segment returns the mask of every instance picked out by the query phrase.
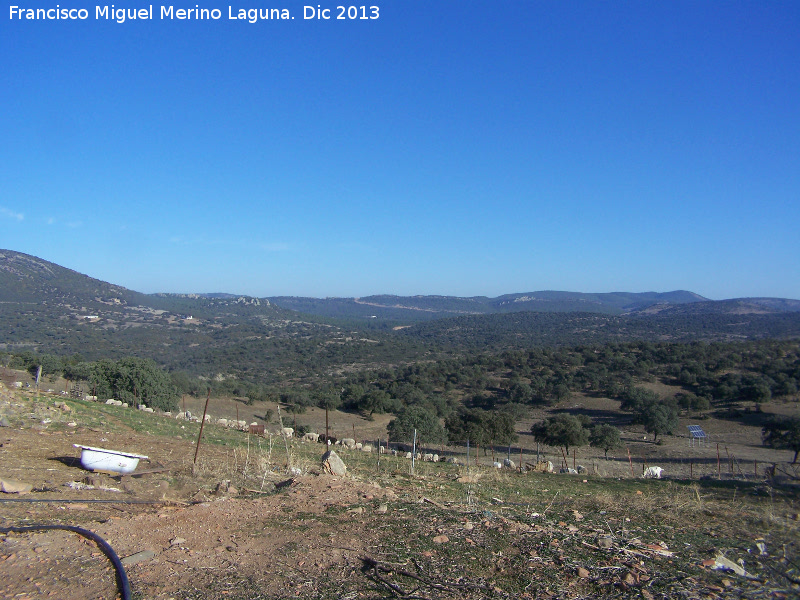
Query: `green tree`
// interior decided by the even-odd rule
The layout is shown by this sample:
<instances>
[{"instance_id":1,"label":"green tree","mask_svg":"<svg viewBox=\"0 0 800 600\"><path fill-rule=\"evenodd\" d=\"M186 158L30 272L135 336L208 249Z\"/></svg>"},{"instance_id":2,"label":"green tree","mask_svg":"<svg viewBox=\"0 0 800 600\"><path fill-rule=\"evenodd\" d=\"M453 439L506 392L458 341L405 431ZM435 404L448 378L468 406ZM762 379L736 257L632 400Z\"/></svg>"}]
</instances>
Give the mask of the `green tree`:
<instances>
[{"instance_id":1,"label":"green tree","mask_svg":"<svg viewBox=\"0 0 800 600\"><path fill-rule=\"evenodd\" d=\"M792 464L796 464L800 453L800 417L775 417L764 426L762 432L762 441L765 446L791 450L795 452Z\"/></svg>"},{"instance_id":2,"label":"green tree","mask_svg":"<svg viewBox=\"0 0 800 600\"><path fill-rule=\"evenodd\" d=\"M399 401L393 398L385 391L377 389L373 389L363 395L357 404L357 408L367 413L367 419L372 421L374 413L382 414L396 410L400 407Z\"/></svg>"},{"instance_id":3,"label":"green tree","mask_svg":"<svg viewBox=\"0 0 800 600\"><path fill-rule=\"evenodd\" d=\"M168 374L159 368L152 360L129 357L117 361L103 360L95 363L91 380L97 387L99 397L111 395L115 398L131 404L141 403L153 408L169 411L177 408L179 395Z\"/></svg>"},{"instance_id":4,"label":"green tree","mask_svg":"<svg viewBox=\"0 0 800 600\"><path fill-rule=\"evenodd\" d=\"M418 444L423 440L427 443L441 443L447 439L447 433L434 413L420 406L407 406L398 412L397 417L390 422L387 428L391 440L409 442L413 440L415 428L417 431Z\"/></svg>"},{"instance_id":5,"label":"green tree","mask_svg":"<svg viewBox=\"0 0 800 600\"><path fill-rule=\"evenodd\" d=\"M564 413L562 413L532 426L531 431L535 441L551 446L562 447L568 452L570 447L577 447L586 445L589 440L589 430L584 426L584 422L578 417Z\"/></svg>"},{"instance_id":6,"label":"green tree","mask_svg":"<svg viewBox=\"0 0 800 600\"><path fill-rule=\"evenodd\" d=\"M600 424L595 426L590 430L589 441L590 446L603 449L606 460L608 451L622 446L619 429L609 424Z\"/></svg>"},{"instance_id":7,"label":"green tree","mask_svg":"<svg viewBox=\"0 0 800 600\"><path fill-rule=\"evenodd\" d=\"M644 406L659 401L660 397L656 393L641 387L629 386L622 393L620 410L631 411L636 414L640 413Z\"/></svg>"},{"instance_id":8,"label":"green tree","mask_svg":"<svg viewBox=\"0 0 800 600\"><path fill-rule=\"evenodd\" d=\"M658 436L662 434L672 434L678 425L678 411L675 404L660 401L645 404L640 410L638 414L640 422L643 424L646 432L654 434L654 441L657 441Z\"/></svg>"},{"instance_id":9,"label":"green tree","mask_svg":"<svg viewBox=\"0 0 800 600\"><path fill-rule=\"evenodd\" d=\"M468 409L463 407L446 418L445 424L448 434L448 439L452 442L462 442L466 440L484 447L488 445L505 445L515 441L518 437L514 429L515 421L512 415L505 411L489 411L478 408Z\"/></svg>"}]
</instances>

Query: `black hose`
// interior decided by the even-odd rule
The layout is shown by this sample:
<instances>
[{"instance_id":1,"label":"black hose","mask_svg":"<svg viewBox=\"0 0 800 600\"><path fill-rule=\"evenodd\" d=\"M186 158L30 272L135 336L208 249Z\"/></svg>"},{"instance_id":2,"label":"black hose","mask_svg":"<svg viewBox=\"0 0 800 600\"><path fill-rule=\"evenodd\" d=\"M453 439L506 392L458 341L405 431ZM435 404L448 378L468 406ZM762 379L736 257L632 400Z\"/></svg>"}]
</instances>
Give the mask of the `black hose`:
<instances>
[{"instance_id":1,"label":"black hose","mask_svg":"<svg viewBox=\"0 0 800 600\"><path fill-rule=\"evenodd\" d=\"M93 532L76 526L62 525L31 525L33 526L15 527L0 527L0 533L7 533L11 532L20 533L36 531L57 530L64 530L76 533L94 541L113 564L116 572L117 584L119 590L121 594L122 600L132 600L130 584L123 566L119 558L109 544L99 536Z\"/></svg>"},{"instance_id":2,"label":"black hose","mask_svg":"<svg viewBox=\"0 0 800 600\"><path fill-rule=\"evenodd\" d=\"M157 501L141 500L118 500L96 499L70 499L48 498L0 498L0 503L60 503L67 504L71 503L86 504L90 503L109 504L135 504L146 505L169 504L175 504L175 501L165 501L161 500Z\"/></svg>"}]
</instances>

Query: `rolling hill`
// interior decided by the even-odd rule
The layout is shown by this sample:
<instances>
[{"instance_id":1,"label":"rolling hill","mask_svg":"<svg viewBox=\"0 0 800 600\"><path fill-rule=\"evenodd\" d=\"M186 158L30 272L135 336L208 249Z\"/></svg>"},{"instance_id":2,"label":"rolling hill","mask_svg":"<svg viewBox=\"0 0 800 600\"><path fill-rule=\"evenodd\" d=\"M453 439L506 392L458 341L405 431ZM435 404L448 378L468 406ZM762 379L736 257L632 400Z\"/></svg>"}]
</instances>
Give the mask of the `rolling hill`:
<instances>
[{"instance_id":1,"label":"rolling hill","mask_svg":"<svg viewBox=\"0 0 800 600\"><path fill-rule=\"evenodd\" d=\"M637 340L656 341L735 340L800 337L800 300L761 298L710 301L691 292L589 294L552 291L510 294L497 297L403 296L382 295L359 298L250 297L227 294L144 294L99 280L33 256L0 249L0 350L77 355L87 360L133 356L151 358L167 368L210 377L224 374L254 381L277 381L288 378L315 378L334 371L358 369L365 365L398 364L487 349L596 344Z\"/></svg>"}]
</instances>

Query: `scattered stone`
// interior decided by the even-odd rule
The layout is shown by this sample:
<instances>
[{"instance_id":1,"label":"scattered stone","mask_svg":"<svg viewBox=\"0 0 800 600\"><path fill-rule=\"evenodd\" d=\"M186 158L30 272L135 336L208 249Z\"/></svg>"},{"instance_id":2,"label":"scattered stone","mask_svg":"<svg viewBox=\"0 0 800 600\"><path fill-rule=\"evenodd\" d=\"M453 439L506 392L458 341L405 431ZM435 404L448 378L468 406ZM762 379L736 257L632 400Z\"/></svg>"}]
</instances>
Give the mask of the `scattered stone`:
<instances>
[{"instance_id":1,"label":"scattered stone","mask_svg":"<svg viewBox=\"0 0 800 600\"><path fill-rule=\"evenodd\" d=\"M339 456L332 449L323 455L321 461L323 470L330 475L341 476L346 475L346 466Z\"/></svg>"},{"instance_id":2,"label":"scattered stone","mask_svg":"<svg viewBox=\"0 0 800 600\"><path fill-rule=\"evenodd\" d=\"M7 479L0 479L0 491L7 493L25 494L32 491L32 485L19 481Z\"/></svg>"},{"instance_id":3,"label":"scattered stone","mask_svg":"<svg viewBox=\"0 0 800 600\"><path fill-rule=\"evenodd\" d=\"M628 584L629 585L633 585L636 583L636 579L632 573L628 572L623 578L624 583Z\"/></svg>"},{"instance_id":4,"label":"scattered stone","mask_svg":"<svg viewBox=\"0 0 800 600\"><path fill-rule=\"evenodd\" d=\"M578 577L585 579L590 577L590 573L589 572L586 568L580 567L577 571Z\"/></svg>"},{"instance_id":5,"label":"scattered stone","mask_svg":"<svg viewBox=\"0 0 800 600\"><path fill-rule=\"evenodd\" d=\"M154 558L156 554L153 550L145 550L125 557L121 559L121 563L126 566L134 565L135 564Z\"/></svg>"},{"instance_id":6,"label":"scattered stone","mask_svg":"<svg viewBox=\"0 0 800 600\"><path fill-rule=\"evenodd\" d=\"M376 512L381 513L387 513L388 511L388 505L386 504L381 504L376 510Z\"/></svg>"},{"instance_id":7,"label":"scattered stone","mask_svg":"<svg viewBox=\"0 0 800 600\"><path fill-rule=\"evenodd\" d=\"M362 507L358 507L356 508L350 509L347 511L348 513L359 514L363 514L364 512L364 508Z\"/></svg>"},{"instance_id":8,"label":"scattered stone","mask_svg":"<svg viewBox=\"0 0 800 600\"><path fill-rule=\"evenodd\" d=\"M440 544L446 543L450 541L448 536L446 535L441 535L434 537L432 541L435 543Z\"/></svg>"},{"instance_id":9,"label":"scattered stone","mask_svg":"<svg viewBox=\"0 0 800 600\"><path fill-rule=\"evenodd\" d=\"M0 416L0 427L11 427L11 424L9 420L4 416Z\"/></svg>"},{"instance_id":10,"label":"scattered stone","mask_svg":"<svg viewBox=\"0 0 800 600\"><path fill-rule=\"evenodd\" d=\"M186 543L187 540L183 538L179 537L176 537L171 540L170 541L170 545L173 546L179 546Z\"/></svg>"},{"instance_id":11,"label":"scattered stone","mask_svg":"<svg viewBox=\"0 0 800 600\"><path fill-rule=\"evenodd\" d=\"M613 547L613 538L610 536L601 536L597 538L597 544L600 548L609 549Z\"/></svg>"}]
</instances>

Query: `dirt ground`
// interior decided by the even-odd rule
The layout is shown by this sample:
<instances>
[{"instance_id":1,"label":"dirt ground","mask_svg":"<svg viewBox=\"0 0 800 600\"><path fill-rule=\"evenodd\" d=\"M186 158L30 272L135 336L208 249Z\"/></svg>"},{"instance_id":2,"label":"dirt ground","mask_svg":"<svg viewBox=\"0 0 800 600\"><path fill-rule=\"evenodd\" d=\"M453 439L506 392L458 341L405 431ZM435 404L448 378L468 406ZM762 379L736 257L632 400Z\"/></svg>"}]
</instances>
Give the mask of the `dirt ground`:
<instances>
[{"instance_id":1,"label":"dirt ground","mask_svg":"<svg viewBox=\"0 0 800 600\"><path fill-rule=\"evenodd\" d=\"M63 524L85 527L105 539L124 562L136 598L341 598L351 600L368 595L358 588L364 557L386 547L385 513L403 511L402 503L420 501L420 485L325 475L317 462L306 461L300 474L291 476L264 463L265 449L252 455L252 470L260 475L229 482L231 472L242 473L245 458L222 446L203 445L199 462L193 467L194 446L192 441L70 422L67 415L57 427L42 414L30 415L30 401L15 392L0 389L0 414L28 419L26 426L0 426L0 478L31 484L32 494L0 494L0 527ZM0 534L0 598L26 599L44 597L65 599L118 598L113 568L96 544L71 531L47 531ZM634 427L622 426L632 459L623 451L604 461L601 454L581 448L575 460L601 475L627 478L646 464L663 466L668 474L685 477L702 475L747 476L773 462L788 462L793 454L761 447L757 415L743 415L741 424L712 419L700 422L711 439L702 447L692 446L688 435L668 437L658 446ZM84 471L74 444L112 448L148 455L132 476L118 477ZM336 412L336 429L351 432L355 423L357 439L376 439L385 434L386 417L369 423L358 416ZM618 423L613 400L582 398L558 409L588 411L597 420ZM522 441L511 450L516 460L521 445L525 462L534 460L536 448L526 431L544 412L518 424ZM235 400L214 401L214 417L234 417L238 406ZM315 429L324 431L324 411L311 410L297 419ZM267 405L248 407L238 403L241 418L249 420L266 411ZM549 448L547 457L558 465L560 458ZM481 451L480 461L487 466L492 458ZM203 410L194 403L186 408L197 414ZM461 457L463 448L444 449Z\"/></svg>"}]
</instances>

